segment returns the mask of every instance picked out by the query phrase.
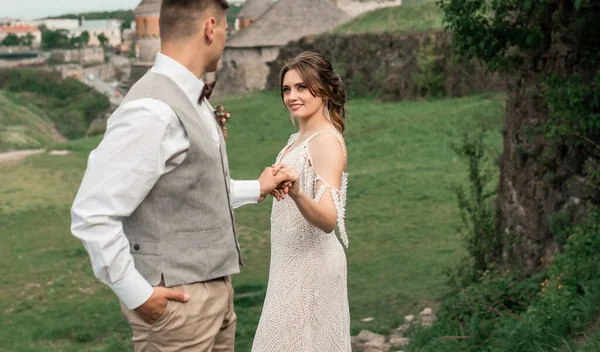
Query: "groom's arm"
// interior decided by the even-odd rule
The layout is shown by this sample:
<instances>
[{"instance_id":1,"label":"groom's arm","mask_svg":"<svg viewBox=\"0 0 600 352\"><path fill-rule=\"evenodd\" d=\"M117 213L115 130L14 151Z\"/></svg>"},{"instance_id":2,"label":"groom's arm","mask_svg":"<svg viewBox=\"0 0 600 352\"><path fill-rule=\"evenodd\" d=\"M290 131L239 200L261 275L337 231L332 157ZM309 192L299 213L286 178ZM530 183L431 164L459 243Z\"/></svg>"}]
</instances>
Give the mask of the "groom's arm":
<instances>
[{"instance_id":1,"label":"groom's arm","mask_svg":"<svg viewBox=\"0 0 600 352\"><path fill-rule=\"evenodd\" d=\"M254 204L262 201L282 183L291 180L291 175L287 174L283 174L275 172L273 167L266 167L258 179L259 180L245 181L241 181L231 180L231 197L232 207L235 208L248 204Z\"/></svg>"},{"instance_id":2,"label":"groom's arm","mask_svg":"<svg viewBox=\"0 0 600 352\"><path fill-rule=\"evenodd\" d=\"M102 141L96 149L90 154L86 171L81 185L72 207L72 224L71 228L73 235L81 240L89 254L95 276L109 286L130 310L136 308L149 299L153 293L153 288L135 268L133 258L130 253L130 244L123 230L122 219L132 214L152 188L164 170L162 143L166 133L168 123L162 115L169 114L168 110L161 114L161 105L152 99L142 99L123 105L108 121L107 130Z\"/></svg>"},{"instance_id":3,"label":"groom's arm","mask_svg":"<svg viewBox=\"0 0 600 352\"><path fill-rule=\"evenodd\" d=\"M233 209L249 204L254 204L258 203L261 197L260 190L260 182L257 180L235 180L231 179L230 186L231 184L231 201Z\"/></svg>"}]
</instances>

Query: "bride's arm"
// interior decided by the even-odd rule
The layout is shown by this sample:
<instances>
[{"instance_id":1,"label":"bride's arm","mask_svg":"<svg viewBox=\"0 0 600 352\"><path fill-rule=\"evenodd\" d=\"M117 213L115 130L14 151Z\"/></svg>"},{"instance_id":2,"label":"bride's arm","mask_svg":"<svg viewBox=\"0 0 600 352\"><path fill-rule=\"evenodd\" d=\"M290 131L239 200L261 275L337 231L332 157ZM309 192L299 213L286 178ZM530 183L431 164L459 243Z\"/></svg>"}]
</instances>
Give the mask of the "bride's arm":
<instances>
[{"instance_id":1,"label":"bride's arm","mask_svg":"<svg viewBox=\"0 0 600 352\"><path fill-rule=\"evenodd\" d=\"M317 180L315 189L318 190L324 189L320 199L315 199L302 191L299 186L299 181L297 180L291 185L288 194L294 201L302 214L307 221L325 232L330 233L335 229L337 222L337 210L333 199L332 188L339 190L342 176L345 166L345 155L339 140L335 135L328 133L323 133L309 143L309 153L311 157L312 165L322 180ZM281 172L287 172L282 169Z\"/></svg>"}]
</instances>

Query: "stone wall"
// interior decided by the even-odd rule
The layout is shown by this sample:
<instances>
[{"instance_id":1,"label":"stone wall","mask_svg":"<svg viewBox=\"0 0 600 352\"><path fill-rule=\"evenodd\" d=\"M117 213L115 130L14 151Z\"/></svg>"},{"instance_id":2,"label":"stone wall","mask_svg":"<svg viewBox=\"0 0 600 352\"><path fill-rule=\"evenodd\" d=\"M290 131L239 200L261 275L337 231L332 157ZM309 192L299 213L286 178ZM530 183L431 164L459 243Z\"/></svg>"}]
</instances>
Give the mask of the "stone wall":
<instances>
[{"instance_id":1,"label":"stone wall","mask_svg":"<svg viewBox=\"0 0 600 352\"><path fill-rule=\"evenodd\" d=\"M0 68L10 68L33 66L32 67L43 65L46 61L47 60L43 57L37 57L33 58L26 58L15 60L4 60L0 59Z\"/></svg>"},{"instance_id":2,"label":"stone wall","mask_svg":"<svg viewBox=\"0 0 600 352\"><path fill-rule=\"evenodd\" d=\"M279 73L285 61L306 50L318 52L330 59L335 69L342 77L348 92L362 96L377 96L385 100L401 100L432 96L446 96L453 97L462 96L477 92L502 89L504 85L500 77L488 77L479 65L454 63L449 34L443 33L412 34L386 33L378 34L371 33L356 35L326 35L313 38L307 37L291 43L281 49L278 58L271 64L266 89L279 89Z\"/></svg>"},{"instance_id":3,"label":"stone wall","mask_svg":"<svg viewBox=\"0 0 600 352\"><path fill-rule=\"evenodd\" d=\"M63 63L61 64L75 63L83 65L89 65L100 64L104 63L105 59L104 52L103 48L98 48L86 47L88 48L76 49L68 49L52 50L51 55L50 61L53 63Z\"/></svg>"},{"instance_id":4,"label":"stone wall","mask_svg":"<svg viewBox=\"0 0 600 352\"><path fill-rule=\"evenodd\" d=\"M269 62L276 60L279 54L279 47L247 48L233 48L227 47L220 62L220 67L216 74L219 83L215 89L215 95L242 94L258 90L264 90L267 85L267 80L270 70Z\"/></svg>"},{"instance_id":5,"label":"stone wall","mask_svg":"<svg viewBox=\"0 0 600 352\"><path fill-rule=\"evenodd\" d=\"M154 63L157 54L160 50L161 43L160 38L156 37L149 37L145 38L138 38L136 43L139 48L138 61L144 63Z\"/></svg>"},{"instance_id":6,"label":"stone wall","mask_svg":"<svg viewBox=\"0 0 600 352\"><path fill-rule=\"evenodd\" d=\"M84 67L79 64L62 64L60 65L53 65L45 67L48 70L58 72L63 79L69 77L81 80L88 80L89 75L93 75L93 80L114 80L116 69L112 64L104 64L87 67Z\"/></svg>"}]
</instances>

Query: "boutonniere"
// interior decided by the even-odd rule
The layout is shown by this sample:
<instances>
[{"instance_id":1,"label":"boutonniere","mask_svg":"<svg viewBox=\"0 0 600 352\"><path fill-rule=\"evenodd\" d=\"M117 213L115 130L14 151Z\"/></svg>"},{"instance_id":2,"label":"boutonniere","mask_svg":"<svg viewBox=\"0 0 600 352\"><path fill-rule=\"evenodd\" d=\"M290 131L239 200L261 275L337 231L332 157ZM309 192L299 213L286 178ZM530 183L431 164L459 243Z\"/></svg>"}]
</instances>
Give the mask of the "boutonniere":
<instances>
[{"instance_id":1,"label":"boutonniere","mask_svg":"<svg viewBox=\"0 0 600 352\"><path fill-rule=\"evenodd\" d=\"M226 126L227 120L231 117L230 113L225 110L221 104L217 104L215 108L215 111L214 111L216 119L222 130L225 141L227 138L227 130Z\"/></svg>"}]
</instances>

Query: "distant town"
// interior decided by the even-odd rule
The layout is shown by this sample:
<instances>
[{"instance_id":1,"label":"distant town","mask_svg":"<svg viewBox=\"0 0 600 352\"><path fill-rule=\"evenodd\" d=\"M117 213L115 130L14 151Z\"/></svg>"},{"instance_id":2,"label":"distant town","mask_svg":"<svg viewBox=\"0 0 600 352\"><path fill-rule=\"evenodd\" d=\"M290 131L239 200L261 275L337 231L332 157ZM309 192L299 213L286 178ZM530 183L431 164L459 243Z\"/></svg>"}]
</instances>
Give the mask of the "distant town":
<instances>
[{"instance_id":1,"label":"distant town","mask_svg":"<svg viewBox=\"0 0 600 352\"><path fill-rule=\"evenodd\" d=\"M161 0L141 0L136 8L117 11L78 13L27 21L14 18L0 18L0 68L40 68L59 72L63 78L77 79L107 96L114 106L118 106L131 85L136 81L153 65L156 54L160 49L159 29L158 24ZM289 42L308 36L322 34L343 23L364 13L378 8L402 5L402 0L389 0L384 2L376 0L314 0L308 1L288 0L229 0L231 8L228 12L228 43L217 73L207 73L206 79L223 78L225 84L219 85L217 94L241 94L252 91L266 89L268 63L276 59L281 48Z\"/></svg>"}]
</instances>

